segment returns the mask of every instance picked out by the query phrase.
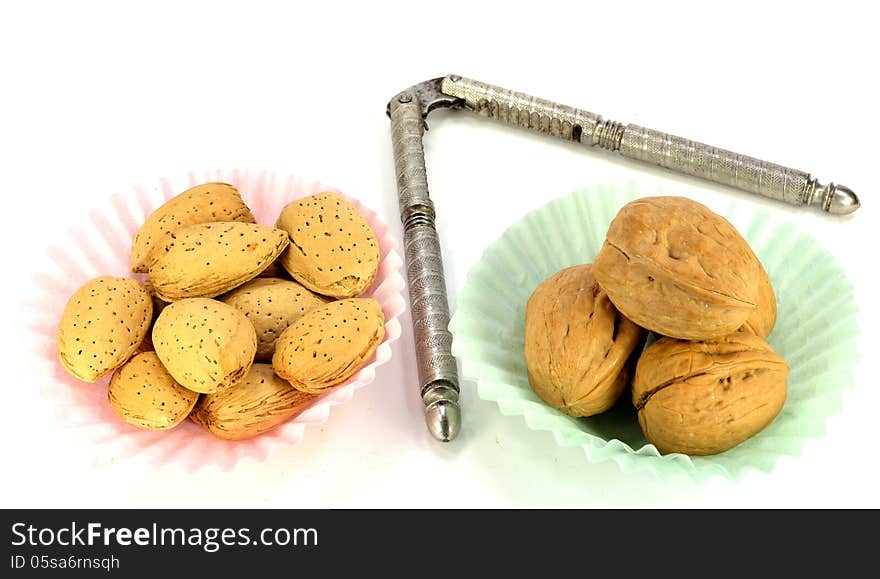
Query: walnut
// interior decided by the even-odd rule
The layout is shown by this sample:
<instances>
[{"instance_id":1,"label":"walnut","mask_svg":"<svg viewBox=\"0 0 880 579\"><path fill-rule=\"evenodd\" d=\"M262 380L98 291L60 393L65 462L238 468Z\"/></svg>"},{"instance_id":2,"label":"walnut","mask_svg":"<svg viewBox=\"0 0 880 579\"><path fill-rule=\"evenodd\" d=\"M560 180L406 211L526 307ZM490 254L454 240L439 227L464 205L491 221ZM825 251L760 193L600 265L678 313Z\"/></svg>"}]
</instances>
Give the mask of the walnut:
<instances>
[{"instance_id":1,"label":"walnut","mask_svg":"<svg viewBox=\"0 0 880 579\"><path fill-rule=\"evenodd\" d=\"M719 453L734 447L762 430L773 421L783 406L786 395L786 382L789 369L785 362L762 338L741 332L737 332L722 338L706 341L683 341L666 337L651 344L640 357L633 382L632 397L644 436L663 453L679 452L691 455L706 455Z\"/></svg>"},{"instance_id":2,"label":"walnut","mask_svg":"<svg viewBox=\"0 0 880 579\"><path fill-rule=\"evenodd\" d=\"M525 334L525 355L529 381L533 389L545 402L569 415L577 417L588 416L603 412L612 406L629 384L634 362L630 362L641 350L647 333L619 313L596 282L590 264L561 270L536 288L527 304Z\"/></svg>"},{"instance_id":3,"label":"walnut","mask_svg":"<svg viewBox=\"0 0 880 579\"><path fill-rule=\"evenodd\" d=\"M612 222L594 265L596 279L618 310L638 325L662 335L693 340L716 338L737 330L755 312L761 266L748 244L729 222L697 202L679 197L654 197L636 200L623 207Z\"/></svg>"},{"instance_id":4,"label":"walnut","mask_svg":"<svg viewBox=\"0 0 880 579\"><path fill-rule=\"evenodd\" d=\"M773 287L766 272L761 265L761 275L759 275L756 308L739 330L740 331L750 333L760 337L767 338L770 334L775 325L777 312L777 305Z\"/></svg>"}]
</instances>

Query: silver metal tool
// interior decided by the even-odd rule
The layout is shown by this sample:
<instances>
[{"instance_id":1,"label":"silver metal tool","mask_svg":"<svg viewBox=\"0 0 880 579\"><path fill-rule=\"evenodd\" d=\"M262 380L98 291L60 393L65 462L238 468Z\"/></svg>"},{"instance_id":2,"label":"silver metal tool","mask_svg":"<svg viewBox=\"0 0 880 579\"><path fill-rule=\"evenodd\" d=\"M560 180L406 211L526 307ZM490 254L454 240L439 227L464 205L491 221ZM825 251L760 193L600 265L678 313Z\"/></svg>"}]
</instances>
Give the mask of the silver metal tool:
<instances>
[{"instance_id":1,"label":"silver metal tool","mask_svg":"<svg viewBox=\"0 0 880 579\"><path fill-rule=\"evenodd\" d=\"M401 220L404 232L404 244L411 309L419 376L427 426L432 435L439 440L448 441L456 436L460 428L459 386L456 362L451 353L452 337L448 330L449 315L440 245L434 222L435 215L433 203L429 197L422 138L424 130L424 119L433 107L442 105L451 106L453 99L444 98L439 92L440 78L403 91L388 104L388 113L391 118L392 136Z\"/></svg>"},{"instance_id":2,"label":"silver metal tool","mask_svg":"<svg viewBox=\"0 0 880 579\"><path fill-rule=\"evenodd\" d=\"M452 337L448 330L449 315L440 245L434 222L434 206L429 196L422 139L427 115L436 108L462 108L495 119L591 147L596 146L628 157L795 205L809 205L835 215L850 214L860 207L858 197L849 188L831 183L824 185L807 173L644 127L605 120L599 115L455 75L449 75L415 85L395 96L386 107L391 123L399 203L403 228L412 317L421 390L429 431L440 441L450 441L460 430L459 384L455 359L451 353Z\"/></svg>"},{"instance_id":3,"label":"silver metal tool","mask_svg":"<svg viewBox=\"0 0 880 579\"><path fill-rule=\"evenodd\" d=\"M605 120L599 115L455 75L442 78L440 90L444 97L457 99L456 104L479 114L592 147L597 146L628 157L795 205L810 205L830 213L839 215L852 213L860 206L858 198L849 188L831 183L823 185L807 173L644 127Z\"/></svg>"}]
</instances>

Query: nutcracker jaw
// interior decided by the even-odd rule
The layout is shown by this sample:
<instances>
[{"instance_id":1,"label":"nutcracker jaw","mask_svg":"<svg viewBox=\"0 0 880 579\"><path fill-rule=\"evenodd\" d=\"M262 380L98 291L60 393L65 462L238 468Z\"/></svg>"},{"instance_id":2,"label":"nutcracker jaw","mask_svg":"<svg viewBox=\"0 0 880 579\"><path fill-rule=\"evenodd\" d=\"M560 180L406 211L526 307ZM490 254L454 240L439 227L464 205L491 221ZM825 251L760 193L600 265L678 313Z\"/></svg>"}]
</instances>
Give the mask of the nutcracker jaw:
<instances>
[{"instance_id":1,"label":"nutcracker jaw","mask_svg":"<svg viewBox=\"0 0 880 579\"><path fill-rule=\"evenodd\" d=\"M463 99L442 93L442 83L446 77L438 77L415 85L399 93L386 107L386 113L390 118L392 114L392 106L396 100L399 103L408 103L415 99L418 103L422 119L426 118L430 112L438 108L461 108L465 105ZM459 78L455 75L451 76Z\"/></svg>"}]
</instances>

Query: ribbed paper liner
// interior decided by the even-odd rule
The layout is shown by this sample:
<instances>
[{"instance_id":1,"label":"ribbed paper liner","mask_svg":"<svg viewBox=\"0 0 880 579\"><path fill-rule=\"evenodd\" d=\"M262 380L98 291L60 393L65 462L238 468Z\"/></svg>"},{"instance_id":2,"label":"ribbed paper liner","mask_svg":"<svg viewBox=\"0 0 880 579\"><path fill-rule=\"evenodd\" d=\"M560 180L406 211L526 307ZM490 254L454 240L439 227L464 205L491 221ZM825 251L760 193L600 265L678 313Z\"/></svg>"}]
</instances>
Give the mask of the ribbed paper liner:
<instances>
[{"instance_id":1,"label":"ribbed paper liner","mask_svg":"<svg viewBox=\"0 0 880 579\"><path fill-rule=\"evenodd\" d=\"M48 248L49 266L33 276L34 285L27 304L41 319L31 327L36 347L29 365L45 399L56 406L58 420L87 434L96 455L117 460L136 457L146 459L155 464L175 462L192 471L211 464L229 470L245 457L263 461L278 446L295 444L301 440L306 426L325 423L332 407L350 400L355 391L374 381L376 367L388 362L392 355L391 344L402 334L399 317L406 307L403 292L405 285L401 272L402 260L396 250L397 244L388 228L373 211L334 187L292 176L280 176L273 173L236 170L191 174L176 180L164 179L154 186L140 186L129 192L113 195L105 204L90 211L91 228L71 231L62 243ZM380 301L386 320L386 335L371 361L344 384L321 396L308 410L282 426L251 440L234 442L218 440L205 430L188 420L172 430L164 431L141 430L122 422L109 406L107 399L108 376L93 384L81 382L67 374L60 365L55 344L57 325L67 300L87 280L100 275L126 276L141 279L146 276L131 273L129 265L131 244L135 233L148 215L171 197L195 185L210 181L229 182L237 187L259 223L273 226L282 208L293 200L325 191L333 191L344 195L357 209L376 233L380 250L380 264L376 280L364 295Z\"/></svg>"},{"instance_id":2,"label":"ribbed paper liner","mask_svg":"<svg viewBox=\"0 0 880 579\"><path fill-rule=\"evenodd\" d=\"M788 395L783 411L764 431L726 453L705 457L691 457L681 454L662 455L642 437L635 411L626 394L610 412L584 419L571 418L542 402L529 387L523 354L525 309L528 298L539 283L563 268L593 261L603 242L609 223L624 204L638 197L681 193L629 185L592 187L558 199L534 211L505 231L487 250L468 275L452 321L453 349L460 361L464 378L477 384L480 398L496 402L504 415L523 417L531 430L550 431L561 446L581 446L590 462L614 460L624 472L649 471L664 479L684 474L699 480L715 474L735 479L750 468L769 472L780 456L798 456L807 439L824 435L826 418L841 411L841 393L854 384L850 368L856 356L857 316L851 284L831 254L812 237L746 203L719 205L717 197L707 199L687 193L729 219L738 228L765 266L778 298L778 321L768 341L789 364Z\"/></svg>"}]
</instances>

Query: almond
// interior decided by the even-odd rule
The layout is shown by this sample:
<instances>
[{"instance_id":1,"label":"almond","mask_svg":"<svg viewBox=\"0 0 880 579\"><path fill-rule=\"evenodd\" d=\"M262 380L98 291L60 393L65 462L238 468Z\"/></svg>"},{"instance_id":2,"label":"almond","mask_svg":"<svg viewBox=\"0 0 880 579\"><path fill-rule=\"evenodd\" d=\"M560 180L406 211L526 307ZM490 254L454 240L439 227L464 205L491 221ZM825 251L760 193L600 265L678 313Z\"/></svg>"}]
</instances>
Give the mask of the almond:
<instances>
[{"instance_id":1,"label":"almond","mask_svg":"<svg viewBox=\"0 0 880 579\"><path fill-rule=\"evenodd\" d=\"M149 329L153 308L150 295L136 279L103 276L91 280L74 293L67 303L60 321L57 336L57 348L60 360L65 370L78 379L88 382L93 382L124 364L137 350Z\"/></svg>"},{"instance_id":2,"label":"almond","mask_svg":"<svg viewBox=\"0 0 880 579\"><path fill-rule=\"evenodd\" d=\"M156 353L172 377L184 387L199 393L213 393L239 382L248 372L253 362L258 340L253 325L241 311L218 301L204 298L191 298L172 303L166 307L155 322L152 335Z\"/></svg>"},{"instance_id":3,"label":"almond","mask_svg":"<svg viewBox=\"0 0 880 579\"><path fill-rule=\"evenodd\" d=\"M187 417L195 405L199 395L177 383L164 367L154 351L137 354L116 371L111 378L108 395L109 402L114 411L126 422L137 427L155 430L163 430L175 427Z\"/></svg>"},{"instance_id":4,"label":"almond","mask_svg":"<svg viewBox=\"0 0 880 579\"><path fill-rule=\"evenodd\" d=\"M148 259L150 277L157 296L166 301L197 297L213 297L231 290L255 277L278 257L288 244L288 237L284 231L266 226L234 222L213 223L190 225L168 234L152 250Z\"/></svg>"},{"instance_id":5,"label":"almond","mask_svg":"<svg viewBox=\"0 0 880 579\"><path fill-rule=\"evenodd\" d=\"M192 420L205 428L215 436L227 440L242 440L260 435L282 424L306 410L317 397L294 389L290 384L276 376L270 364L254 364L241 383L213 394L202 395L191 416Z\"/></svg>"},{"instance_id":6,"label":"almond","mask_svg":"<svg viewBox=\"0 0 880 579\"><path fill-rule=\"evenodd\" d=\"M340 298L347 298L360 295L370 286L378 270L379 250L375 233L353 205L337 193L325 192L292 202L283 209L275 226L286 231L290 239L290 245L281 257L281 263L294 279L310 290L323 295Z\"/></svg>"},{"instance_id":7,"label":"almond","mask_svg":"<svg viewBox=\"0 0 880 579\"><path fill-rule=\"evenodd\" d=\"M313 293L296 282L277 278L257 278L237 288L223 297L221 301L238 309L244 313L254 326L257 333L258 345L256 356L256 361L270 361L274 353L276 340L289 326L307 312L328 303L329 299Z\"/></svg>"},{"instance_id":8,"label":"almond","mask_svg":"<svg viewBox=\"0 0 880 579\"><path fill-rule=\"evenodd\" d=\"M231 221L255 223L254 216L242 200L238 191L234 186L226 183L206 183L187 190L171 199L153 212L145 221L134 238L131 255L131 267L134 272L146 272L148 268L148 255L153 246L167 234L185 226L200 223Z\"/></svg>"},{"instance_id":9,"label":"almond","mask_svg":"<svg viewBox=\"0 0 880 579\"><path fill-rule=\"evenodd\" d=\"M371 298L352 298L327 304L307 313L285 330L277 342L272 364L277 374L299 390L310 393L319 393L344 382L369 361L384 337L384 315L379 302Z\"/></svg>"}]
</instances>

